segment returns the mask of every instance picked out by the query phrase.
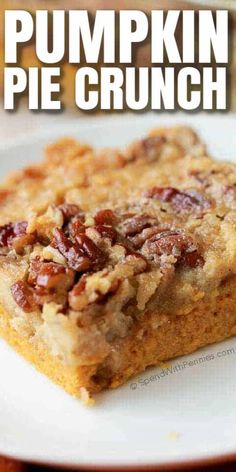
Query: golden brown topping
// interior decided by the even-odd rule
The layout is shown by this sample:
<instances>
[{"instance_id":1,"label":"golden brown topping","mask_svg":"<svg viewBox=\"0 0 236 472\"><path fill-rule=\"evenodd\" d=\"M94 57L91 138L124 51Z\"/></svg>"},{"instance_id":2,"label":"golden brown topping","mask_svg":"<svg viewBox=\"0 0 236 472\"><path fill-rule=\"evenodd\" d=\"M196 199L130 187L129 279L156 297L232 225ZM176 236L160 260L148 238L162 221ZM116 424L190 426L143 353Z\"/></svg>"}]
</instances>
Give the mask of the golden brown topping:
<instances>
[{"instance_id":1,"label":"golden brown topping","mask_svg":"<svg viewBox=\"0 0 236 472\"><path fill-rule=\"evenodd\" d=\"M44 304L49 303L56 303L56 304L61 306L60 312L61 311L62 312L64 307L66 307L68 294L66 290L53 288L51 289L43 287L36 285L33 289L33 297L35 302L37 306L41 308Z\"/></svg>"},{"instance_id":2,"label":"golden brown topping","mask_svg":"<svg viewBox=\"0 0 236 472\"><path fill-rule=\"evenodd\" d=\"M149 160L149 161L154 160L159 157L159 155L163 146L166 142L167 141L165 136L161 135L153 135L136 142L131 145L129 149L128 156L128 161L132 161L136 160L140 158L145 158Z\"/></svg>"},{"instance_id":3,"label":"golden brown topping","mask_svg":"<svg viewBox=\"0 0 236 472\"><path fill-rule=\"evenodd\" d=\"M127 254L126 261L127 261L132 263L134 267L134 274L136 275L145 272L148 268L149 266L147 261L145 257L141 254L137 252L130 252Z\"/></svg>"},{"instance_id":4,"label":"golden brown topping","mask_svg":"<svg viewBox=\"0 0 236 472\"><path fill-rule=\"evenodd\" d=\"M48 163L56 166L60 164L64 163L68 161L72 161L77 158L84 155L90 151L91 151L91 147L85 144L79 143L72 139L68 138L64 138L46 147L46 158Z\"/></svg>"},{"instance_id":5,"label":"golden brown topping","mask_svg":"<svg viewBox=\"0 0 236 472\"><path fill-rule=\"evenodd\" d=\"M23 253L26 246L30 246L34 244L37 240L36 232L29 234L24 234L14 237L10 245L11 246L14 248L17 254L21 254Z\"/></svg>"}]
</instances>

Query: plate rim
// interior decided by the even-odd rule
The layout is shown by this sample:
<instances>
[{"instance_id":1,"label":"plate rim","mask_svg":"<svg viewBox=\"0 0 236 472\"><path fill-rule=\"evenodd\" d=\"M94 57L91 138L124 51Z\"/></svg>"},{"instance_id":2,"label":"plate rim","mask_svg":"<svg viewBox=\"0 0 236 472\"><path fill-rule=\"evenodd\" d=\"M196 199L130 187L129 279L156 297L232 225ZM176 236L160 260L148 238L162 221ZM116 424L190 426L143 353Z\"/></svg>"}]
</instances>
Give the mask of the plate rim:
<instances>
[{"instance_id":1,"label":"plate rim","mask_svg":"<svg viewBox=\"0 0 236 472\"><path fill-rule=\"evenodd\" d=\"M165 471L172 471L194 468L205 466L218 465L231 462L236 460L236 450L234 453L230 453L215 455L209 455L209 457L201 457L196 459L182 460L178 460L160 463L160 462L155 463L139 464L135 463L126 465L124 464L117 465L111 464L98 464L100 465L85 463L68 463L58 462L52 459L52 461L40 459L32 459L30 456L5 454L0 454L5 458L10 460L17 461L38 466L50 467L68 470L78 471L81 470L91 471L92 470L100 472L105 471L109 472L110 471L118 472L126 470L129 472L143 471L144 472L147 470L160 472Z\"/></svg>"},{"instance_id":2,"label":"plate rim","mask_svg":"<svg viewBox=\"0 0 236 472\"><path fill-rule=\"evenodd\" d=\"M70 463L68 461L65 463L55 459L49 460L38 457L36 459L27 454L11 453L0 452L5 457L14 460L19 460L28 463L53 467L57 467L67 469L77 470L81 468L85 470L111 470L118 471L126 469L127 471L138 470L169 470L203 466L208 465L215 465L236 460L236 448L234 452L229 452L217 454L212 453L204 455L199 455L199 457L191 459L176 459L166 462L154 462L145 464L131 463L127 464L123 463L116 465L112 463L99 464L74 462ZM125 126L131 119L138 118L137 123L145 123L146 119L148 128L148 120L156 120L158 127L158 120L166 126L170 117L170 124L173 124L173 115L165 114L165 119L163 120L164 116L159 116L153 113L148 113L144 116L135 117L135 114L128 114L124 117L119 116L107 117L109 116L83 118L77 121L70 119L65 123L67 130L71 125L72 129L72 134L76 135L76 130L77 126L82 130L88 127L104 127L108 121L111 126L111 118L114 125ZM19 146L26 145L31 146L35 139L39 140L52 134L52 140L55 139L54 134L56 131L61 132L64 125L62 122L52 126L50 133L46 128L41 129L29 136L25 135L18 138L14 142L6 141L4 146L0 146L0 154ZM177 125L186 121L186 114L182 113L177 113L175 117ZM201 116L212 121L216 120L220 118L219 114L212 116L203 113L198 115L198 120ZM223 120L231 120L236 118L236 113L228 113ZM194 126L191 119L188 124ZM196 122L196 128L198 127Z\"/></svg>"}]
</instances>

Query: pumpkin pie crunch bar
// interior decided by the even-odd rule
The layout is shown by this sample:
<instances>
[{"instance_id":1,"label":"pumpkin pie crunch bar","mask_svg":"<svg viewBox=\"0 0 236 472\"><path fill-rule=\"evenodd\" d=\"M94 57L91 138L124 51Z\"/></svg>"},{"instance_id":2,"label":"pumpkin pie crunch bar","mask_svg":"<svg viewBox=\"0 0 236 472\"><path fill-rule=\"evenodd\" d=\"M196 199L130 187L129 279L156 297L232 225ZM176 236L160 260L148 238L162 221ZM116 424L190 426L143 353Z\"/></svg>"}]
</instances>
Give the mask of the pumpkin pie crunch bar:
<instances>
[{"instance_id":1,"label":"pumpkin pie crunch bar","mask_svg":"<svg viewBox=\"0 0 236 472\"><path fill-rule=\"evenodd\" d=\"M0 188L0 334L21 354L40 370L74 396L80 396L89 403L90 395L106 388L115 388L127 381L131 376L171 358L192 352L202 346L225 339L236 332L236 165L217 161L208 156L204 145L191 129L183 126L152 130L148 136L133 143L124 150L110 149L99 151L70 139L64 139L48 147L43 162L12 173Z\"/></svg>"}]
</instances>

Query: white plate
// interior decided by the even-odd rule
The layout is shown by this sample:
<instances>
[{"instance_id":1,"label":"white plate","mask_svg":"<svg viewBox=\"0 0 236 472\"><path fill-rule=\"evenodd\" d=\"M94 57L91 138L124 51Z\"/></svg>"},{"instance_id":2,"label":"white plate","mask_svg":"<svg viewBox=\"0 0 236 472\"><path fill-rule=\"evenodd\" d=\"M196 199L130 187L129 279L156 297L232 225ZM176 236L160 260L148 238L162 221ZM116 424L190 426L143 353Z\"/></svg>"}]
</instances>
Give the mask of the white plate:
<instances>
[{"instance_id":1,"label":"white plate","mask_svg":"<svg viewBox=\"0 0 236 472\"><path fill-rule=\"evenodd\" d=\"M161 467L200 461L204 462L236 453L236 337L227 341L201 350L191 355L171 362L173 372L157 368L147 371L117 390L99 394L95 408L86 408L61 390L12 351L4 342L0 340L0 453L30 461L75 466L96 467L142 466L153 465ZM38 159L43 145L61 135L72 135L79 139L91 142L97 146L126 144L129 140L144 134L148 128L169 123L183 122L195 126L209 144L210 149L216 156L233 160L236 147L235 115L192 114L188 115L146 114L136 116L78 119L54 127L42 133L6 146L1 145L1 174ZM191 359L196 362L191 366L183 364ZM212 354L212 360L203 359L208 354Z\"/></svg>"}]
</instances>

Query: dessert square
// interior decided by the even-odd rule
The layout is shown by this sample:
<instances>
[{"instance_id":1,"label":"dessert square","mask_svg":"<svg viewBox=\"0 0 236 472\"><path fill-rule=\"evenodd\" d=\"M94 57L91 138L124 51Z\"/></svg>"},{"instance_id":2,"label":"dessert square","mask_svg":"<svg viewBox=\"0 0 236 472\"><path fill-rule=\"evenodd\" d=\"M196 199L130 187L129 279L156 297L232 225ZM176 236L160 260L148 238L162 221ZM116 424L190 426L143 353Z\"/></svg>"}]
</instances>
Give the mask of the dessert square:
<instances>
[{"instance_id":1,"label":"dessert square","mask_svg":"<svg viewBox=\"0 0 236 472\"><path fill-rule=\"evenodd\" d=\"M118 149L96 150L89 146L70 139L63 139L47 148L45 158L42 162L11 174L0 188L0 333L16 350L69 393L91 403L90 395L106 388L116 388L134 375L171 358L192 352L202 346L225 339L236 333L236 165L229 163L216 161L209 157L204 145L193 130L183 126L152 130L148 136L136 141L123 150Z\"/></svg>"}]
</instances>

